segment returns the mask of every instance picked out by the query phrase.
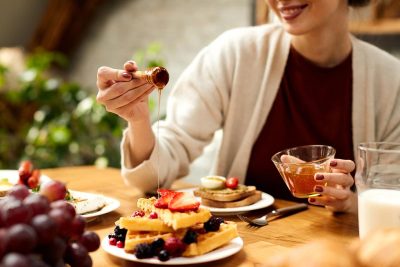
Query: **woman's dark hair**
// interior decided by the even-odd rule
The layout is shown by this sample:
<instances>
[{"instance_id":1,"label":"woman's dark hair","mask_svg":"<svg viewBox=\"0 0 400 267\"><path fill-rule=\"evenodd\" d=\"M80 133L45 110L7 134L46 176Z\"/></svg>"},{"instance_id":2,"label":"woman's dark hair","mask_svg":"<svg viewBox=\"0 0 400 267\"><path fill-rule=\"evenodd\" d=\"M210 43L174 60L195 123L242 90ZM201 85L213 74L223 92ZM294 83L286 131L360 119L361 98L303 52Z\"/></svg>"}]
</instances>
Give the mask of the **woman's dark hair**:
<instances>
[{"instance_id":1,"label":"woman's dark hair","mask_svg":"<svg viewBox=\"0 0 400 267\"><path fill-rule=\"evenodd\" d=\"M348 2L349 6L358 7L369 5L368 4L372 1L368 0L348 0Z\"/></svg>"}]
</instances>

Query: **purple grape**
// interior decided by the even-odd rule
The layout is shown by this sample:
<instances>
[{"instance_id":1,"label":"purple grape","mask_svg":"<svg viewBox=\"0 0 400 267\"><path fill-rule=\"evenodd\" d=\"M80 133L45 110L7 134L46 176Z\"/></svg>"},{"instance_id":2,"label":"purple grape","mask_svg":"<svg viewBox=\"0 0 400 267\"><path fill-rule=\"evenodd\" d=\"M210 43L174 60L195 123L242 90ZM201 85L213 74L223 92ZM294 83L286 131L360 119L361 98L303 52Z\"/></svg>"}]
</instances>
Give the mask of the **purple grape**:
<instances>
[{"instance_id":1,"label":"purple grape","mask_svg":"<svg viewBox=\"0 0 400 267\"><path fill-rule=\"evenodd\" d=\"M75 242L68 244L65 258L66 262L70 264L72 266L80 266L79 264L84 262L85 261L87 256L88 256L88 251L82 244Z\"/></svg>"},{"instance_id":2,"label":"purple grape","mask_svg":"<svg viewBox=\"0 0 400 267\"><path fill-rule=\"evenodd\" d=\"M66 241L59 237L55 237L52 242L46 245L40 247L39 251L42 253L43 260L47 263L52 266L55 266L63 257L67 246Z\"/></svg>"},{"instance_id":3,"label":"purple grape","mask_svg":"<svg viewBox=\"0 0 400 267\"><path fill-rule=\"evenodd\" d=\"M90 252L96 251L100 246L100 240L99 236L95 233L90 231L86 231L82 236L80 240L80 241L85 248Z\"/></svg>"},{"instance_id":4,"label":"purple grape","mask_svg":"<svg viewBox=\"0 0 400 267\"><path fill-rule=\"evenodd\" d=\"M46 196L48 198L50 202L64 199L66 194L66 187L64 183L58 181L52 180L50 181L45 183L41 185L39 193L42 195Z\"/></svg>"},{"instance_id":5,"label":"purple grape","mask_svg":"<svg viewBox=\"0 0 400 267\"><path fill-rule=\"evenodd\" d=\"M31 267L31 265L29 259L24 255L17 253L9 253L4 257L2 263L1 261L1 266L4 267Z\"/></svg>"},{"instance_id":6,"label":"purple grape","mask_svg":"<svg viewBox=\"0 0 400 267\"><path fill-rule=\"evenodd\" d=\"M60 209L52 209L48 214L56 223L58 227L58 232L61 236L66 238L70 236L70 228L72 223L73 217L70 216L70 214Z\"/></svg>"},{"instance_id":7,"label":"purple grape","mask_svg":"<svg viewBox=\"0 0 400 267\"><path fill-rule=\"evenodd\" d=\"M35 248L37 241L37 237L36 233L32 227L26 224L18 224L11 226L8 230L6 234L7 244L7 251L18 252L25 254L29 253Z\"/></svg>"},{"instance_id":8,"label":"purple grape","mask_svg":"<svg viewBox=\"0 0 400 267\"><path fill-rule=\"evenodd\" d=\"M12 196L20 200L24 200L30 193L28 189L25 185L20 184L16 184L18 185L13 186L10 190L8 194L10 196Z\"/></svg>"},{"instance_id":9,"label":"purple grape","mask_svg":"<svg viewBox=\"0 0 400 267\"><path fill-rule=\"evenodd\" d=\"M38 240L40 244L46 244L52 241L55 237L58 229L56 224L55 221L46 214L36 215L31 221L31 224L34 230L35 230L38 237Z\"/></svg>"},{"instance_id":10,"label":"purple grape","mask_svg":"<svg viewBox=\"0 0 400 267\"><path fill-rule=\"evenodd\" d=\"M76 240L79 240L84 232L86 223L85 219L81 216L80 215L76 215L72 222L71 226L71 230L70 233L72 238Z\"/></svg>"},{"instance_id":11,"label":"purple grape","mask_svg":"<svg viewBox=\"0 0 400 267\"><path fill-rule=\"evenodd\" d=\"M23 204L27 206L31 211L32 212L32 216L35 216L41 214L45 214L50 210L50 206L49 202L47 198L41 195L37 194L30 194L25 200L24 198Z\"/></svg>"},{"instance_id":12,"label":"purple grape","mask_svg":"<svg viewBox=\"0 0 400 267\"><path fill-rule=\"evenodd\" d=\"M28 223L31 217L31 212L27 207L23 205L21 200L15 199L14 197L10 197L3 206L1 210L1 214L2 220L5 226L9 226L20 223Z\"/></svg>"},{"instance_id":13,"label":"purple grape","mask_svg":"<svg viewBox=\"0 0 400 267\"><path fill-rule=\"evenodd\" d=\"M60 209L64 211L65 212L69 213L69 215L73 218L75 217L76 213L75 208L70 204L64 200L58 200L56 201L51 203L50 205L51 209Z\"/></svg>"}]
</instances>

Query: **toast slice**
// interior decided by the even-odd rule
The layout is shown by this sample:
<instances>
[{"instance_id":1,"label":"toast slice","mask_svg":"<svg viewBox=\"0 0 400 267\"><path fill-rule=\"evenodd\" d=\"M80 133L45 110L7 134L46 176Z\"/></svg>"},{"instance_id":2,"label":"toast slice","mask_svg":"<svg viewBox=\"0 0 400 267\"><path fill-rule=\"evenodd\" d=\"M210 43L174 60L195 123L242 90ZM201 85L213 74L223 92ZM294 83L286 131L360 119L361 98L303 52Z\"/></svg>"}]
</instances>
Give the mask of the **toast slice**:
<instances>
[{"instance_id":1,"label":"toast slice","mask_svg":"<svg viewBox=\"0 0 400 267\"><path fill-rule=\"evenodd\" d=\"M171 227L175 230L192 226L198 223L203 223L207 221L211 216L210 210L204 208L200 208L196 211L178 212L173 212L168 209L164 209L156 208L154 205L156 198L152 197L153 198L140 198L137 202L137 207L142 210L148 213L152 212L156 212L161 220L167 225Z\"/></svg>"},{"instance_id":2,"label":"toast slice","mask_svg":"<svg viewBox=\"0 0 400 267\"><path fill-rule=\"evenodd\" d=\"M217 201L205 198L202 198L201 203L205 206L220 208L234 208L238 207L247 206L257 202L257 201L261 200L261 192L257 190L253 194L249 196L239 200L229 202L225 201Z\"/></svg>"},{"instance_id":3,"label":"toast slice","mask_svg":"<svg viewBox=\"0 0 400 267\"><path fill-rule=\"evenodd\" d=\"M202 187L193 191L194 195L203 199L207 199L215 201L228 202L230 202L238 200L243 199L256 193L256 186L251 186L239 185L238 188L234 189L224 188L226 189L215 190L207 189Z\"/></svg>"}]
</instances>

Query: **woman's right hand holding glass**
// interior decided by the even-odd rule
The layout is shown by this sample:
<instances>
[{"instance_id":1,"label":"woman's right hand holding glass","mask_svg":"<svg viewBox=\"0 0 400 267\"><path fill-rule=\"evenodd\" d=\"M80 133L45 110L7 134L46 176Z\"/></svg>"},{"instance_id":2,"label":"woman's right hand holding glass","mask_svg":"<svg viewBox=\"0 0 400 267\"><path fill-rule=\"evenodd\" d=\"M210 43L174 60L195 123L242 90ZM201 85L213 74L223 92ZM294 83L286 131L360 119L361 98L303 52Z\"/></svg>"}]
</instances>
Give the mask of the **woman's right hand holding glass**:
<instances>
[{"instance_id":1,"label":"woman's right hand holding glass","mask_svg":"<svg viewBox=\"0 0 400 267\"><path fill-rule=\"evenodd\" d=\"M150 121L150 114L148 102L148 95L154 90L154 86L141 79L135 78L134 74L138 69L137 64L133 61L129 61L124 64L124 69L114 69L109 67L103 66L98 69L97 76L97 85L98 89L97 100L100 104L104 105L107 111L114 113L131 123L146 121Z\"/></svg>"}]
</instances>

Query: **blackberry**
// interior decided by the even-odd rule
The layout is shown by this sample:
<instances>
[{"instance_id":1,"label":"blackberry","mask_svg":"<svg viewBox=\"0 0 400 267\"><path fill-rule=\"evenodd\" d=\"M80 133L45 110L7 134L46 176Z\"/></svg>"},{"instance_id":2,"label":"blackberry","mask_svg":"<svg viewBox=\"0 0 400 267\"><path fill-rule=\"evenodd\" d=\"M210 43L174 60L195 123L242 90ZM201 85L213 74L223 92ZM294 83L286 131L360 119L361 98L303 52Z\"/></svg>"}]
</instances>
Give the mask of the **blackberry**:
<instances>
[{"instance_id":1,"label":"blackberry","mask_svg":"<svg viewBox=\"0 0 400 267\"><path fill-rule=\"evenodd\" d=\"M160 238L159 238L155 240L150 244L152 251L153 255L157 255L164 247L165 242L164 239Z\"/></svg>"},{"instance_id":2,"label":"blackberry","mask_svg":"<svg viewBox=\"0 0 400 267\"><path fill-rule=\"evenodd\" d=\"M119 226L116 226L114 229L114 237L119 241L125 242L126 235L127 231L128 230L124 228L120 228Z\"/></svg>"},{"instance_id":3,"label":"blackberry","mask_svg":"<svg viewBox=\"0 0 400 267\"><path fill-rule=\"evenodd\" d=\"M141 244L136 245L135 250L135 256L139 259L150 258L154 255L152 253L151 246L149 244L145 243L141 243Z\"/></svg>"},{"instance_id":4,"label":"blackberry","mask_svg":"<svg viewBox=\"0 0 400 267\"><path fill-rule=\"evenodd\" d=\"M220 217L216 217L212 216L208 221L204 223L204 229L208 232L214 232L219 230L220 226L220 224L224 222L224 220Z\"/></svg>"},{"instance_id":5,"label":"blackberry","mask_svg":"<svg viewBox=\"0 0 400 267\"><path fill-rule=\"evenodd\" d=\"M186 233L182 240L183 242L187 244L196 243L197 241L198 234L194 231L191 229L189 229Z\"/></svg>"},{"instance_id":6,"label":"blackberry","mask_svg":"<svg viewBox=\"0 0 400 267\"><path fill-rule=\"evenodd\" d=\"M158 259L161 261L165 261L169 260L170 256L167 250L161 250L158 254Z\"/></svg>"}]
</instances>

